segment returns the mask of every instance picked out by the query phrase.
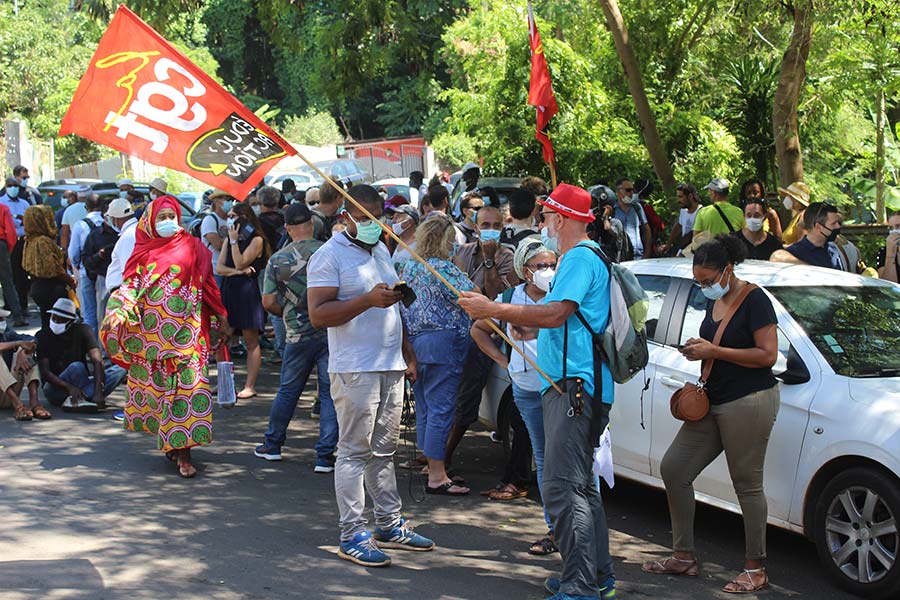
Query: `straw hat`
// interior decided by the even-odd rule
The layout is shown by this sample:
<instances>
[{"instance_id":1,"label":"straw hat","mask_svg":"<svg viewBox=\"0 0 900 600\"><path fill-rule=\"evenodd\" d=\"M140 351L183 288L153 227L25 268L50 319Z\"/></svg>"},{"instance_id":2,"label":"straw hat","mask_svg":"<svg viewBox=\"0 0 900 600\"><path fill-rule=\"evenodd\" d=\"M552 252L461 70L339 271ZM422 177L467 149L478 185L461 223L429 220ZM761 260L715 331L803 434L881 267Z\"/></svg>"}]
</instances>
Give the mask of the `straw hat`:
<instances>
[{"instance_id":1,"label":"straw hat","mask_svg":"<svg viewBox=\"0 0 900 600\"><path fill-rule=\"evenodd\" d=\"M778 188L779 193L783 196L787 196L803 205L804 208L809 206L810 202L810 189L803 181L792 182L787 188Z\"/></svg>"}]
</instances>

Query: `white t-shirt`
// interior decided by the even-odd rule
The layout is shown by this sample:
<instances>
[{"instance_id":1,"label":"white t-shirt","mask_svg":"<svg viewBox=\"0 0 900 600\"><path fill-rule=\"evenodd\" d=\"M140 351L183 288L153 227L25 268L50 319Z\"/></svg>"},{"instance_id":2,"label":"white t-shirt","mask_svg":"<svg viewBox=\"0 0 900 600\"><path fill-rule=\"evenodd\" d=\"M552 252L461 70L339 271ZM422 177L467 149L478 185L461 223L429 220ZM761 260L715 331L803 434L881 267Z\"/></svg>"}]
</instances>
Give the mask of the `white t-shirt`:
<instances>
[{"instance_id":1,"label":"white t-shirt","mask_svg":"<svg viewBox=\"0 0 900 600\"><path fill-rule=\"evenodd\" d=\"M370 308L343 325L328 328L329 373L385 372L406 370L406 363L402 355L403 327L398 303L388 308ZM370 253L354 243L343 232L335 235L312 255L307 270L307 288L338 288L337 300L344 301L367 293L380 283L392 286L399 280L386 246L380 241Z\"/></svg>"},{"instance_id":2,"label":"white t-shirt","mask_svg":"<svg viewBox=\"0 0 900 600\"><path fill-rule=\"evenodd\" d=\"M211 213L204 217L201 226L200 232L203 243L212 253L212 264L214 270L218 260L221 249L221 246L215 247L211 244L206 237L207 234L214 233L222 235L222 229L225 225L225 221L220 218L216 213Z\"/></svg>"},{"instance_id":3,"label":"white t-shirt","mask_svg":"<svg viewBox=\"0 0 900 600\"><path fill-rule=\"evenodd\" d=\"M510 355L508 371L511 379L522 390L534 392L542 389L543 379L533 367L527 363L519 352L513 349ZM528 305L536 304L525 291L525 284L520 284L514 288L509 304ZM538 343L537 338L528 341L520 341L514 340L519 349L524 351L536 364ZM506 334L513 340L511 326L507 323ZM502 302L502 293L494 301Z\"/></svg>"},{"instance_id":4,"label":"white t-shirt","mask_svg":"<svg viewBox=\"0 0 900 600\"><path fill-rule=\"evenodd\" d=\"M74 204L68 206L63 214L62 220L62 224L70 226L70 232L73 225L87 216L86 207L84 201L79 201Z\"/></svg>"},{"instance_id":5,"label":"white t-shirt","mask_svg":"<svg viewBox=\"0 0 900 600\"><path fill-rule=\"evenodd\" d=\"M687 235L688 233L693 231L695 221L700 207L698 206L693 213L689 212L686 208L681 208L679 215L679 223L681 226L682 236Z\"/></svg>"},{"instance_id":6,"label":"white t-shirt","mask_svg":"<svg viewBox=\"0 0 900 600\"><path fill-rule=\"evenodd\" d=\"M114 247L111 256L111 262L108 268L105 281L106 291L109 292L122 285L124 268L128 260L131 256L134 250L136 238L136 232L137 220L132 218L123 225L119 238Z\"/></svg>"},{"instance_id":7,"label":"white t-shirt","mask_svg":"<svg viewBox=\"0 0 900 600\"><path fill-rule=\"evenodd\" d=\"M412 259L412 254L404 248L398 245L392 256L392 261L398 274L401 266L407 261ZM414 241L408 244L414 251L416 247L416 242Z\"/></svg>"}]
</instances>

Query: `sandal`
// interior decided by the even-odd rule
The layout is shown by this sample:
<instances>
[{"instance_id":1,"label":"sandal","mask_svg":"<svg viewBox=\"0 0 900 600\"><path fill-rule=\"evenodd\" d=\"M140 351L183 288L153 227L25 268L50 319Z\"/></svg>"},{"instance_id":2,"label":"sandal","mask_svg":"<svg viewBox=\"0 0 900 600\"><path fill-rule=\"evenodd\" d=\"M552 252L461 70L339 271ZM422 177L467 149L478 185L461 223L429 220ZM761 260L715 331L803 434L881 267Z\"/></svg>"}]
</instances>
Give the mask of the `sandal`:
<instances>
[{"instance_id":1,"label":"sandal","mask_svg":"<svg viewBox=\"0 0 900 600\"><path fill-rule=\"evenodd\" d=\"M166 458L171 461L173 462L177 462L178 458L178 450L170 450L165 453Z\"/></svg>"},{"instance_id":2,"label":"sandal","mask_svg":"<svg viewBox=\"0 0 900 600\"><path fill-rule=\"evenodd\" d=\"M462 487L451 481L436 487L432 487L426 484L425 489L425 493L432 495L459 496L464 496L470 494L470 489ZM452 488L457 488L457 491L452 491Z\"/></svg>"},{"instance_id":3,"label":"sandal","mask_svg":"<svg viewBox=\"0 0 900 600\"><path fill-rule=\"evenodd\" d=\"M507 485L501 482L496 485L495 487L488 490L481 491L480 494L482 496L488 497L495 492L504 490Z\"/></svg>"},{"instance_id":4,"label":"sandal","mask_svg":"<svg viewBox=\"0 0 900 600\"><path fill-rule=\"evenodd\" d=\"M23 405L20 405L14 412L14 419L17 421L31 421L33 417L31 410L30 410Z\"/></svg>"},{"instance_id":5,"label":"sandal","mask_svg":"<svg viewBox=\"0 0 900 600\"><path fill-rule=\"evenodd\" d=\"M257 396L257 393L254 391L243 390L236 395L236 399L243 400L253 398Z\"/></svg>"},{"instance_id":6,"label":"sandal","mask_svg":"<svg viewBox=\"0 0 900 600\"><path fill-rule=\"evenodd\" d=\"M52 414L48 411L41 405L38 405L30 408L34 418L40 420L47 420L52 418Z\"/></svg>"},{"instance_id":7,"label":"sandal","mask_svg":"<svg viewBox=\"0 0 900 600\"><path fill-rule=\"evenodd\" d=\"M746 569L723 588L723 592L734 594L752 594L769 586L769 581L765 568L757 569ZM764 576L759 584L753 584L753 575L760 573ZM746 581L740 579L746 575Z\"/></svg>"},{"instance_id":8,"label":"sandal","mask_svg":"<svg viewBox=\"0 0 900 600\"><path fill-rule=\"evenodd\" d=\"M686 560L671 556L660 561L654 561L642 564L642 571L654 574L665 574L689 577L697 577L700 573L699 565L696 559Z\"/></svg>"},{"instance_id":9,"label":"sandal","mask_svg":"<svg viewBox=\"0 0 900 600\"><path fill-rule=\"evenodd\" d=\"M196 468L189 462L185 462L183 463L178 463L179 475L183 478L192 478L196 476L198 472Z\"/></svg>"},{"instance_id":10,"label":"sandal","mask_svg":"<svg viewBox=\"0 0 900 600\"><path fill-rule=\"evenodd\" d=\"M492 491L488 496L491 500L506 501L511 501L527 497L528 493L526 489L519 488L513 484L507 484L503 489Z\"/></svg>"},{"instance_id":11,"label":"sandal","mask_svg":"<svg viewBox=\"0 0 900 600\"><path fill-rule=\"evenodd\" d=\"M532 555L544 556L560 551L549 533L548 535L532 544L527 552Z\"/></svg>"}]
</instances>

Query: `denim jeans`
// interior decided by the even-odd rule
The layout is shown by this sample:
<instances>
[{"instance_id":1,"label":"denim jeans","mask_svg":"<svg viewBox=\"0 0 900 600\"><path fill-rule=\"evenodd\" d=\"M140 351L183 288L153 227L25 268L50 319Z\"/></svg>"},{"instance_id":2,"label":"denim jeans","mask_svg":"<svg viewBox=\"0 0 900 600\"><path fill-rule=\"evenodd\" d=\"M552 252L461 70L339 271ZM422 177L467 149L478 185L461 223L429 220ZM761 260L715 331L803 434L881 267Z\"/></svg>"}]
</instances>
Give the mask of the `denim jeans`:
<instances>
[{"instance_id":1,"label":"denim jeans","mask_svg":"<svg viewBox=\"0 0 900 600\"><path fill-rule=\"evenodd\" d=\"M81 306L81 312L84 322L97 334L98 330L97 315L97 307L96 290L95 285L85 273L81 273L79 277L78 295Z\"/></svg>"},{"instance_id":2,"label":"denim jeans","mask_svg":"<svg viewBox=\"0 0 900 600\"><path fill-rule=\"evenodd\" d=\"M545 439L542 396L540 391L527 391L520 388L513 382L512 387L514 401L527 428L530 439L537 471L538 485L543 505L543 487L542 487ZM545 507L544 515L549 531L553 531L552 523Z\"/></svg>"},{"instance_id":3,"label":"denim jeans","mask_svg":"<svg viewBox=\"0 0 900 600\"><path fill-rule=\"evenodd\" d=\"M283 356L284 354L286 343L286 332L283 317L276 315L269 314L269 319L272 325L274 334L275 350L278 356Z\"/></svg>"},{"instance_id":4,"label":"denim jeans","mask_svg":"<svg viewBox=\"0 0 900 600\"><path fill-rule=\"evenodd\" d=\"M448 436L453 425L456 404L455 400L463 368L463 364L429 364L417 363L417 376L414 388L416 415L417 446L428 459L444 461Z\"/></svg>"},{"instance_id":5,"label":"denim jeans","mask_svg":"<svg viewBox=\"0 0 900 600\"><path fill-rule=\"evenodd\" d=\"M81 361L72 363L58 375L60 379L82 390L87 400L92 400L94 392L94 383L93 370L88 371L88 366ZM103 392L104 398L108 397L124 380L127 374L124 369L116 365L105 368ZM62 404L69 395L67 390L47 382L43 387L44 395L51 404L58 406Z\"/></svg>"},{"instance_id":6,"label":"denim jeans","mask_svg":"<svg viewBox=\"0 0 900 600\"><path fill-rule=\"evenodd\" d=\"M298 400L304 389L314 367L317 371L319 390L319 396L322 406L319 425L320 429L319 439L316 445L317 459L316 464L320 466L330 466L334 464L334 454L338 437L338 429L337 418L330 392L330 379L327 371L328 361L327 341L323 339L317 341L302 341L285 345L281 373L280 386L271 407L269 425L265 435L265 443L268 448L280 450L285 441L287 428L294 414Z\"/></svg>"}]
</instances>

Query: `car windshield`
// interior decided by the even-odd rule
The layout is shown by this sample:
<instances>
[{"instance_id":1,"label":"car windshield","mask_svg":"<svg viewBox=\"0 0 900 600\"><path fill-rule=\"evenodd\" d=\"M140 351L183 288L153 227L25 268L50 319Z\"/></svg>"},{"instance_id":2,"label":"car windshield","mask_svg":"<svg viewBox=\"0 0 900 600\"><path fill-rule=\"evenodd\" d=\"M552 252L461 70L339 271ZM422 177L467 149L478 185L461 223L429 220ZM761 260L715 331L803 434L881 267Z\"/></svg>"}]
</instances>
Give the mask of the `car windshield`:
<instances>
[{"instance_id":1,"label":"car windshield","mask_svg":"<svg viewBox=\"0 0 900 600\"><path fill-rule=\"evenodd\" d=\"M853 377L894 377L900 373L900 288L884 286L868 286L774 287L768 288L804 329L823 356L837 373Z\"/></svg>"}]
</instances>

